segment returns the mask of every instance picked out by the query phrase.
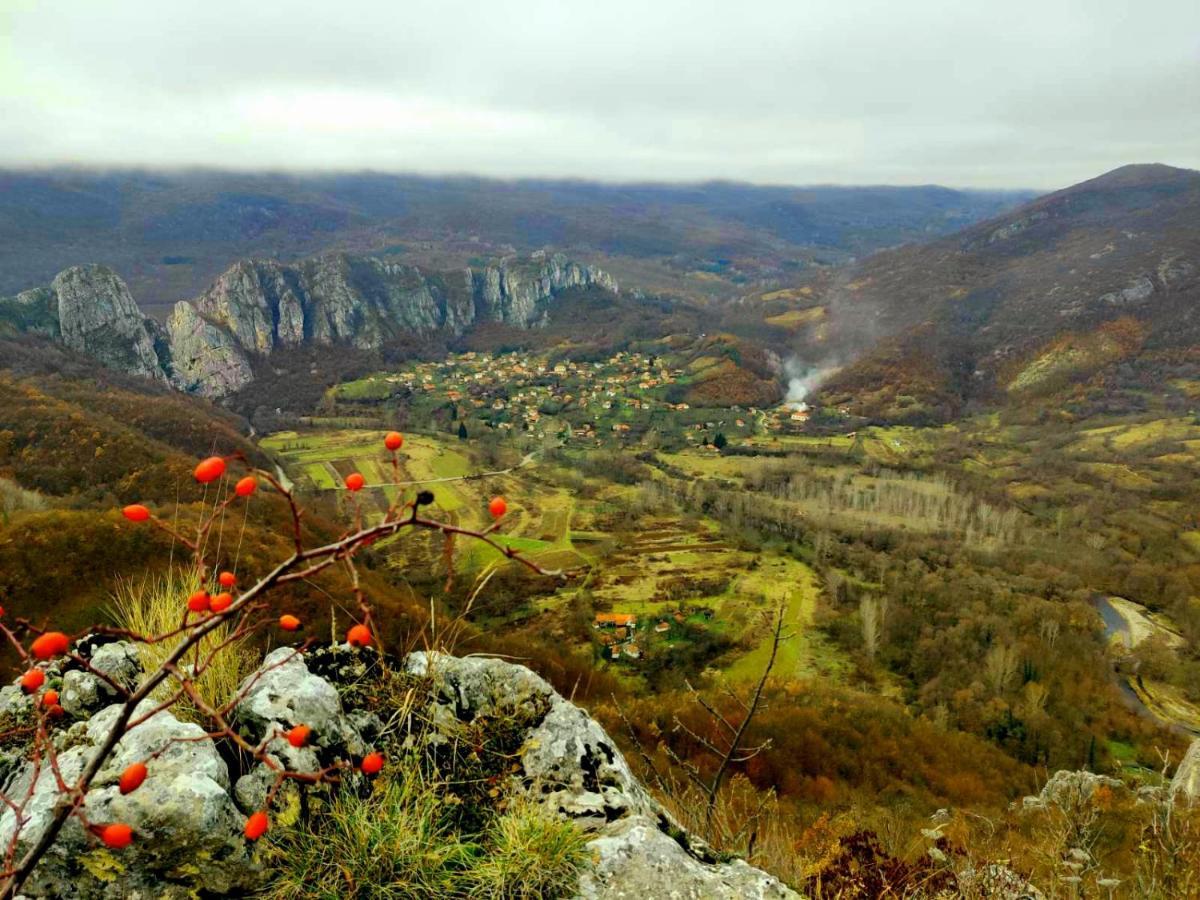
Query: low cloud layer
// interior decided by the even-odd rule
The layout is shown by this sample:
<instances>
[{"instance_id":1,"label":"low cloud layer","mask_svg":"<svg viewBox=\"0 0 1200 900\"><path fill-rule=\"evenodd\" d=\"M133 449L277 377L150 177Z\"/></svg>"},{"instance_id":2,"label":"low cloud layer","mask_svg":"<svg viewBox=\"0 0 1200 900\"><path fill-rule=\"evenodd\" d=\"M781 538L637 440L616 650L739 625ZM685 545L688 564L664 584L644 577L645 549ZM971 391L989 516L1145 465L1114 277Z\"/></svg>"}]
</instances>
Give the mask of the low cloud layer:
<instances>
[{"instance_id":1,"label":"low cloud layer","mask_svg":"<svg viewBox=\"0 0 1200 900\"><path fill-rule=\"evenodd\" d=\"M1131 161L1200 167L1200 5L1193 0L1047 0L984 4L958 0L775 2L625 2L394 0L332 3L127 0L3 0L0 17L0 164L195 165L230 168L369 168L412 172L675 181L721 178L778 183L928 183L988 187L1056 188Z\"/></svg>"}]
</instances>

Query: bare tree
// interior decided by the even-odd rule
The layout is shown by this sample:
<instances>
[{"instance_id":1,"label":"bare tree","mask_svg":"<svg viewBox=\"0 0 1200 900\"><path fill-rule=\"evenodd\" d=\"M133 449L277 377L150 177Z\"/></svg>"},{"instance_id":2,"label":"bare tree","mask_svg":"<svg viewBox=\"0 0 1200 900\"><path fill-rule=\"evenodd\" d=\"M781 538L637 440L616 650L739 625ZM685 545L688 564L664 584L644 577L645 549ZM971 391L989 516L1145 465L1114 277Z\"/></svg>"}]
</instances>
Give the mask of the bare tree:
<instances>
[{"instance_id":1,"label":"bare tree","mask_svg":"<svg viewBox=\"0 0 1200 900\"><path fill-rule=\"evenodd\" d=\"M706 801L704 821L706 829L710 829L717 799L731 765L746 762L758 755L769 747L769 741L753 745L745 744L746 735L762 703L763 692L776 662L781 644L793 635L785 630L785 614L788 604L786 599L771 612L771 641L768 659L756 684L748 698L743 698L734 690L726 688L724 693L734 704L738 711L731 717L723 713L688 682L688 689L693 699L707 714L716 726L717 738L710 740L691 729L678 718L674 718L675 729L695 741L718 760L717 769L711 777L705 778L697 766L668 750L673 759L704 794Z\"/></svg>"}]
</instances>

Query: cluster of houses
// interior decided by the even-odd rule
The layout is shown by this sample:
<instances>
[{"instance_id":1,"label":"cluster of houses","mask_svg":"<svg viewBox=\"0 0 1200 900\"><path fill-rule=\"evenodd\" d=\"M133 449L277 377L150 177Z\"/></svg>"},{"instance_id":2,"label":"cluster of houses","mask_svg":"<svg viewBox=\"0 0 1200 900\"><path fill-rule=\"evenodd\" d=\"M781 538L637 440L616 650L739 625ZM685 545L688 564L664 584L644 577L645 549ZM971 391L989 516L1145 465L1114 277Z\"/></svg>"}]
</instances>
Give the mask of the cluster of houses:
<instances>
[{"instance_id":1,"label":"cluster of houses","mask_svg":"<svg viewBox=\"0 0 1200 900\"><path fill-rule=\"evenodd\" d=\"M600 612L595 615L593 627L598 633L597 638L605 657L614 660L624 657L635 660L642 658L642 651L637 639L638 618L635 614L607 612ZM671 629L670 622L665 618L659 618L652 630L657 634L663 634ZM677 610L673 615L675 622L682 623L685 619L684 614Z\"/></svg>"},{"instance_id":2,"label":"cluster of houses","mask_svg":"<svg viewBox=\"0 0 1200 900\"><path fill-rule=\"evenodd\" d=\"M622 350L601 361L551 361L546 357L522 352L504 353L469 352L450 355L438 362L412 362L401 371L372 378L427 397L436 404L454 404L460 417L476 416L500 431L520 430L544 438L548 430L565 438L599 443L601 432L619 437L638 430L628 421L647 411L689 412L689 403L667 401L665 388L678 383L685 372L671 366L663 356ZM690 444L705 444L715 429L735 433L774 433L803 427L811 413L804 403L761 410L733 408L734 421L688 422L683 433Z\"/></svg>"},{"instance_id":3,"label":"cluster of houses","mask_svg":"<svg viewBox=\"0 0 1200 900\"><path fill-rule=\"evenodd\" d=\"M398 373L381 376L386 382L470 408L499 415L497 425L505 431L522 424L526 430L537 430L547 407L592 412L594 418L623 409L639 411L657 408L686 411L688 404L673 404L646 395L650 390L675 384L683 372L669 367L662 357L622 351L601 362L564 361L551 364L546 358L520 353L494 355L474 352L454 354L441 361L415 363ZM595 437L594 428L586 428L579 437ZM621 422L612 428L620 432Z\"/></svg>"}]
</instances>

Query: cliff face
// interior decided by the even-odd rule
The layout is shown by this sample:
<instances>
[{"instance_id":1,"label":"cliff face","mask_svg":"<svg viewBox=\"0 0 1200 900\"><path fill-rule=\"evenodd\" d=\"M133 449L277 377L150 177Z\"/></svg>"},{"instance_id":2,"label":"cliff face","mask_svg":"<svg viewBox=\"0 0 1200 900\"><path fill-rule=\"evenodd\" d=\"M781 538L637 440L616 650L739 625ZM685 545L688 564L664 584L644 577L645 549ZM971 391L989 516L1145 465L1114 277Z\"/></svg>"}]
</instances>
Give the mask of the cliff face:
<instances>
[{"instance_id":1,"label":"cliff face","mask_svg":"<svg viewBox=\"0 0 1200 900\"><path fill-rule=\"evenodd\" d=\"M164 330L142 316L124 283L112 270L101 266L76 267L59 274L49 288L37 289L0 302L0 321L19 331L42 334L95 357L108 367L168 382L182 390L216 398L240 389L253 379L251 357L306 344L347 344L361 349L374 350L402 336L446 332L457 335L479 322L500 322L524 329L544 324L551 313L547 302L568 288L594 286L617 292L617 283L605 272L553 255L540 254L486 268L433 273L375 258L333 254L290 265L261 260L240 261L228 270L197 300L178 302Z\"/></svg>"},{"instance_id":2,"label":"cliff face","mask_svg":"<svg viewBox=\"0 0 1200 900\"><path fill-rule=\"evenodd\" d=\"M92 355L107 367L161 381L167 378L156 348L157 327L141 313L123 281L108 267L97 265L71 267L58 274L49 287L34 289L0 302L0 317L17 330L44 335L60 341L68 347Z\"/></svg>"},{"instance_id":3,"label":"cliff face","mask_svg":"<svg viewBox=\"0 0 1200 900\"><path fill-rule=\"evenodd\" d=\"M227 329L245 350L261 353L307 342L319 344L348 343L363 349L376 349L400 333L425 333L441 330L459 334L477 321L497 321L528 329L545 320L547 312L541 305L562 290L595 284L616 292L617 286L607 274L556 255L536 257L477 270L428 274L413 266L395 264L375 258L335 254L288 266L269 261L242 261L225 273L195 304L202 315Z\"/></svg>"}]
</instances>

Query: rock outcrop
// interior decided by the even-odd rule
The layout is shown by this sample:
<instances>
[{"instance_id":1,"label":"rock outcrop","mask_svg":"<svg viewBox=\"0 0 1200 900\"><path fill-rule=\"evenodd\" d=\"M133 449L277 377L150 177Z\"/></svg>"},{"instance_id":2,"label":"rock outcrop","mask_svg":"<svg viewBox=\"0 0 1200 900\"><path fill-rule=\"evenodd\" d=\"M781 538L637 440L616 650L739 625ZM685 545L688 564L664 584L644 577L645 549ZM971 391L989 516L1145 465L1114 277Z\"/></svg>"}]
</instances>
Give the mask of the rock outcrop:
<instances>
[{"instance_id":1,"label":"rock outcrop","mask_svg":"<svg viewBox=\"0 0 1200 900\"><path fill-rule=\"evenodd\" d=\"M495 659L416 653L392 664L421 696L418 719L427 725L407 739L425 741L432 752L458 746L472 725L506 723L516 748L502 793L523 796L550 816L571 819L588 835L589 863L579 877L577 898L790 898L799 896L769 875L737 859L723 859L678 826L640 784L603 728L526 668ZM133 897L247 896L268 877L253 846L242 835L247 813L262 808L275 773L213 740L200 728L161 709L124 735L85 797L83 807L91 824L122 822L132 826L136 840L123 850L107 850L73 817L23 889L24 896L104 900ZM374 653L341 646L307 649L279 648L240 687L232 719L240 736L294 772L314 772L338 759L357 759L385 730L379 716L357 704L382 670ZM112 728L121 710L104 679L65 659L46 668L48 684L59 687L67 716L52 733L59 769L68 783L81 773ZM38 839L59 796L55 774L9 746L0 755L0 781L7 796L30 797L21 825L10 808L0 814L0 845L16 836L19 852ZM75 650L114 683L131 687L141 676L136 647L123 642L83 642ZM274 827L285 828L300 815L299 789L290 785L272 800ZM0 717L28 717L35 701L14 685L0 689ZM140 788L123 796L116 782L127 765L148 760L149 775ZM281 734L298 723L312 727L312 739L301 747L292 746ZM367 790L363 774L345 773L341 790ZM135 716L152 712L156 702L146 700Z\"/></svg>"},{"instance_id":2,"label":"rock outcrop","mask_svg":"<svg viewBox=\"0 0 1200 900\"><path fill-rule=\"evenodd\" d=\"M109 368L161 381L167 378L156 343L159 330L155 323L142 315L125 284L113 270L101 265L75 266L59 273L49 287L27 291L12 298L0 299L0 319L17 330L52 338L75 350L87 353Z\"/></svg>"},{"instance_id":3,"label":"rock outcrop","mask_svg":"<svg viewBox=\"0 0 1200 900\"><path fill-rule=\"evenodd\" d=\"M581 879L580 898L635 898L670 897L688 900L704 898L785 898L798 896L774 878L740 860L722 862L701 842L686 833L641 786L611 739L586 713L557 694L543 679L523 667L492 658L461 658L417 652L405 659L408 672L430 680L433 687L432 740L451 742L461 739L464 729L477 718L517 718L533 723L521 743L519 772L510 787L523 792L550 815L569 817L595 837L587 845L595 864Z\"/></svg>"},{"instance_id":4,"label":"rock outcrop","mask_svg":"<svg viewBox=\"0 0 1200 900\"><path fill-rule=\"evenodd\" d=\"M219 397L236 391L252 381L254 376L249 358L233 337L225 330L205 319L190 302L180 301L175 307L166 325L171 353L172 382L180 390L208 397Z\"/></svg>"},{"instance_id":5,"label":"rock outcrop","mask_svg":"<svg viewBox=\"0 0 1200 900\"><path fill-rule=\"evenodd\" d=\"M1170 784L1168 791L1170 796L1181 802L1195 803L1200 802L1200 739L1196 739L1191 743Z\"/></svg>"},{"instance_id":6,"label":"rock outcrop","mask_svg":"<svg viewBox=\"0 0 1200 900\"><path fill-rule=\"evenodd\" d=\"M457 336L479 322L497 322L524 329L544 324L550 314L548 301L569 288L596 286L616 293L618 284L606 273L559 256L540 253L478 269L434 273L380 259L338 253L287 265L267 260L240 261L228 270L197 300L178 302L164 328L142 316L122 279L104 266L75 267L59 274L49 288L37 289L0 301L0 324L49 337L93 356L108 367L172 384L176 389L217 398L241 389L253 379L252 357L307 344L326 345L343 344L372 351L402 337L442 332Z\"/></svg>"}]
</instances>

